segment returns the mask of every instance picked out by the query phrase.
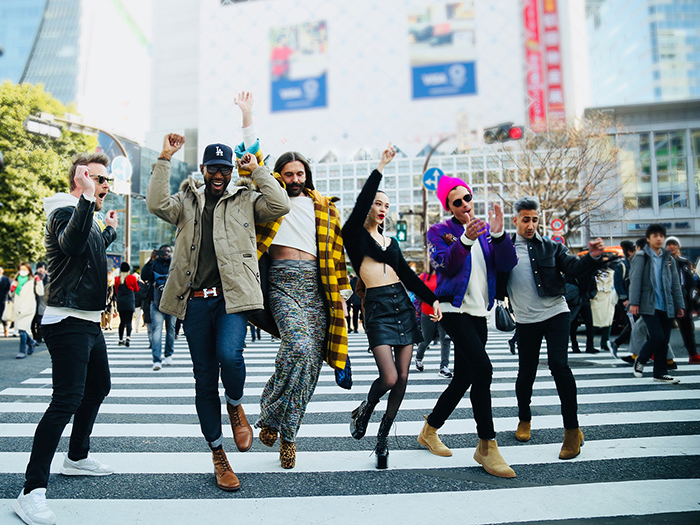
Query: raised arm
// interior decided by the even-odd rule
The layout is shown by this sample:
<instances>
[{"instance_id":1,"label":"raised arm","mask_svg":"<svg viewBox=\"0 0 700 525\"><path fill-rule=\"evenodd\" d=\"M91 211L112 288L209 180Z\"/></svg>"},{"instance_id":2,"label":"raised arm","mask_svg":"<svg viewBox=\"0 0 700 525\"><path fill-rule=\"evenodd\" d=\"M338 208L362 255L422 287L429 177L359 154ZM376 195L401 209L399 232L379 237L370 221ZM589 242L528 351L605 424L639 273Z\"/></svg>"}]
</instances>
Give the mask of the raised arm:
<instances>
[{"instance_id":1,"label":"raised arm","mask_svg":"<svg viewBox=\"0 0 700 525\"><path fill-rule=\"evenodd\" d=\"M185 140L183 136L174 133L170 133L164 137L163 148L158 160L156 161L151 178L149 182L146 194L146 202L148 211L169 223L176 224L182 209L182 203L178 194L170 196L170 163L172 155L180 149L184 144Z\"/></svg>"}]
</instances>

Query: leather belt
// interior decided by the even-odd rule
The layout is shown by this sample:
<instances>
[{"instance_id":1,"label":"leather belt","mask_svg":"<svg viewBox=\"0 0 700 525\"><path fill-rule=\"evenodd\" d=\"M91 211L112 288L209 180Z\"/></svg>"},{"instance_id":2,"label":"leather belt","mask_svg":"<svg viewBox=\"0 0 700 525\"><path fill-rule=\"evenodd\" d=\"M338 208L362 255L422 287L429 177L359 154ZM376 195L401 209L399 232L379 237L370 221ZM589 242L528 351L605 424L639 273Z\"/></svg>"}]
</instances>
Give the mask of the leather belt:
<instances>
[{"instance_id":1,"label":"leather belt","mask_svg":"<svg viewBox=\"0 0 700 525\"><path fill-rule=\"evenodd\" d=\"M193 291L191 296L195 298L205 298L216 297L220 295L219 291L216 286L211 288L206 288L202 290Z\"/></svg>"}]
</instances>

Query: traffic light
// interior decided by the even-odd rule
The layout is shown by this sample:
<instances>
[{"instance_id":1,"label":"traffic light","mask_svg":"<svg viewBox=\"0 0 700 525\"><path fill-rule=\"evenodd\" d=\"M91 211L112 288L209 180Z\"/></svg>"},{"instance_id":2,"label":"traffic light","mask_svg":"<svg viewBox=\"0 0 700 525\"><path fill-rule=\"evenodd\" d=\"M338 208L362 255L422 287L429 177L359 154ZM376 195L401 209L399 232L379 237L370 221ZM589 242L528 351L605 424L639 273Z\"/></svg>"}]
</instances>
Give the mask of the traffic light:
<instances>
[{"instance_id":1,"label":"traffic light","mask_svg":"<svg viewBox=\"0 0 700 525\"><path fill-rule=\"evenodd\" d=\"M396 226L397 236L397 240L402 242L407 240L407 222L404 220L398 220Z\"/></svg>"},{"instance_id":2,"label":"traffic light","mask_svg":"<svg viewBox=\"0 0 700 525\"><path fill-rule=\"evenodd\" d=\"M503 123L498 125L498 126L486 129L483 136L484 140L487 144L491 144L495 142L504 142L521 139L524 135L524 126L513 126L512 122L509 123Z\"/></svg>"}]
</instances>

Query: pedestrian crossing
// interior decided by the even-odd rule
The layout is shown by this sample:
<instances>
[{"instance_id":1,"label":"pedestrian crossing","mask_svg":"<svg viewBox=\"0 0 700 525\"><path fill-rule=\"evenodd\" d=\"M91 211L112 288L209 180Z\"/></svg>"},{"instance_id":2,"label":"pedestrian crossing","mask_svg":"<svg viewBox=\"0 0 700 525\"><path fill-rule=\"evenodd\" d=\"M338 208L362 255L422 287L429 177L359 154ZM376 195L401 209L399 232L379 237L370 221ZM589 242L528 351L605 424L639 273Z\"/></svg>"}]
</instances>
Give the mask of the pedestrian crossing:
<instances>
[{"instance_id":1,"label":"pedestrian crossing","mask_svg":"<svg viewBox=\"0 0 700 525\"><path fill-rule=\"evenodd\" d=\"M336 386L333 371L325 365L298 436L296 468L287 471L280 468L277 445L270 450L256 439L250 452L236 453L224 405L224 447L243 488L238 493L224 493L215 487L211 455L201 434L195 408L192 369L184 337L177 338L172 365L153 372L146 334L134 334L130 348L118 346L116 336L107 335L113 389L102 407L91 438L93 457L114 467L116 474L105 478L67 478L54 473L46 496L60 523L81 524L226 523L421 523L428 520L458 523L507 523L681 513L700 517L700 366L681 364L676 374L682 381L680 385L654 384L650 373L640 380L633 377L629 366L606 355L569 354L578 388L579 420L587 440L579 457L565 462L558 459L563 433L558 396L543 355L533 394L532 441L519 444L513 436L518 421L514 387L518 359L508 351L508 334L491 331L487 347L494 369L492 389L494 422L501 453L518 475L509 481L488 475L472 458L478 439L468 396L459 405L439 434L455 454L447 458L432 455L415 441L424 419L449 381L438 376L439 345L427 350L422 374L412 369L405 398L390 437L389 471L376 471L372 451L385 402L379 404L364 439L356 442L349 434L350 413L364 398L378 373L363 333L348 336L354 383L350 392ZM0 392L0 523L20 523L9 507L21 487L36 425L51 399L51 369L47 369ZM263 333L263 341L248 342L245 351L247 377L243 407L252 424L258 418L260 393L273 370L278 343ZM71 429L68 425L51 468L57 474Z\"/></svg>"}]
</instances>

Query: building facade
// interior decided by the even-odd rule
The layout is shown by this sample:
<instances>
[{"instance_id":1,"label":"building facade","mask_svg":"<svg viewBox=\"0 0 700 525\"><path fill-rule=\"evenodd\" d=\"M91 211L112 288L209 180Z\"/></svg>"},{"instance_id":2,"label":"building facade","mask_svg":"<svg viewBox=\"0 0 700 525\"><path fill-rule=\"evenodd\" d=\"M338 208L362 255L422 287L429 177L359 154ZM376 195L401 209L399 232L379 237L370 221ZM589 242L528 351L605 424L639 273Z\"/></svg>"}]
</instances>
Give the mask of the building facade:
<instances>
[{"instance_id":1,"label":"building facade","mask_svg":"<svg viewBox=\"0 0 700 525\"><path fill-rule=\"evenodd\" d=\"M639 105L601 107L588 110L605 112L614 116L615 126L611 132L619 149L618 182L621 191L618 197L611 201L605 213L606 219L601 218L591 221L591 236L602 236L608 242L615 244L624 239L634 240L642 236L649 223L661 223L666 227L669 235L674 235L681 240L683 251L695 261L700 255L700 100Z\"/></svg>"},{"instance_id":2,"label":"building facade","mask_svg":"<svg viewBox=\"0 0 700 525\"><path fill-rule=\"evenodd\" d=\"M596 107L614 105L672 101L700 98L700 0L588 0L588 33L589 37L591 94L592 105Z\"/></svg>"}]
</instances>

